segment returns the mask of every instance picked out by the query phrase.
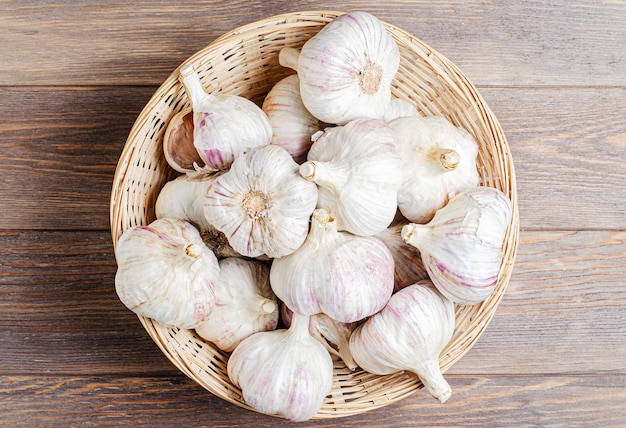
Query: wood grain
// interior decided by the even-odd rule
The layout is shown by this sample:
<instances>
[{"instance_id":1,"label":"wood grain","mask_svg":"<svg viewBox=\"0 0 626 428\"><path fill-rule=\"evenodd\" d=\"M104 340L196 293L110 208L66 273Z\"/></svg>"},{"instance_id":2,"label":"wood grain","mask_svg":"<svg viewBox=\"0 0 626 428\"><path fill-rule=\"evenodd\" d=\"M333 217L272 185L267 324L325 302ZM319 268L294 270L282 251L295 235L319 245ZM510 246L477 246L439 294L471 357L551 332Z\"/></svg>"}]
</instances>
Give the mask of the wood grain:
<instances>
[{"instance_id":1,"label":"wood grain","mask_svg":"<svg viewBox=\"0 0 626 428\"><path fill-rule=\"evenodd\" d=\"M17 375L30 373L75 375L125 373L152 375L177 372L145 332L136 317L121 304L114 290L115 263L109 233L80 231L7 231L0 234L0 339L3 351L0 355L0 373ZM523 232L512 280L492 322L476 344L449 372L456 375L475 374L563 374L626 373L626 331L626 293L623 276L626 266L626 232L583 231L575 232L539 232Z\"/></svg>"},{"instance_id":2,"label":"wood grain","mask_svg":"<svg viewBox=\"0 0 626 428\"><path fill-rule=\"evenodd\" d=\"M4 112L0 120L0 200L4 214L0 220L0 229L109 229L109 200L115 167L131 127L143 107L153 93L154 88L130 88L108 87L70 88L9 87L0 89L0 110Z\"/></svg>"},{"instance_id":3,"label":"wood grain","mask_svg":"<svg viewBox=\"0 0 626 428\"><path fill-rule=\"evenodd\" d=\"M0 354L0 374L43 373L67 373L78 374L101 373L176 373L175 369L148 336L135 315L124 307L115 293L114 278L116 267L110 235L105 232L39 231L0 231L0 343L2 347Z\"/></svg>"},{"instance_id":4,"label":"wood grain","mask_svg":"<svg viewBox=\"0 0 626 428\"><path fill-rule=\"evenodd\" d=\"M626 84L626 51L612 46L614 40L626 40L626 3L608 0L595 2L573 1L466 2L449 0L434 2L399 0L382 3L370 1L346 1L339 4L331 1L208 2L204 1L158 2L96 1L36 3L28 0L4 1L0 16L0 40L4 41L3 60L0 64L0 85L159 85L178 64L222 34L244 24L280 13L307 10L366 10L422 39L453 61L478 85L537 85L614 86Z\"/></svg>"},{"instance_id":5,"label":"wood grain","mask_svg":"<svg viewBox=\"0 0 626 428\"><path fill-rule=\"evenodd\" d=\"M624 113L626 109L626 88L575 88L571 89L533 88L504 89L486 89L482 91L490 106L499 117L510 146L516 169L522 228L576 230L586 229L607 230L624 230L626 223L625 187L626 179L626 124Z\"/></svg>"},{"instance_id":6,"label":"wood grain","mask_svg":"<svg viewBox=\"0 0 626 428\"><path fill-rule=\"evenodd\" d=\"M19 88L0 88L0 109L6 112L0 119L0 197L5 215L0 218L0 229L109 229L109 203L112 180L118 158L133 123L156 87L105 87L75 88L37 87ZM626 216L626 169L626 124L623 113L626 109L626 88L481 88L481 92L500 120L508 139L516 168L522 228L537 230L623 229Z\"/></svg>"},{"instance_id":7,"label":"wood grain","mask_svg":"<svg viewBox=\"0 0 626 428\"><path fill-rule=\"evenodd\" d=\"M605 427L618 426L626 419L626 375L594 376L448 376L454 395L445 403L441 405L421 390L404 400L377 410L347 418L301 422L298 427L359 427L468 426L491 427L501 426L504 420L513 421L513 426L558 426L579 427L600 425ZM182 376L172 377L56 377L2 376L0 380L0 396L12 396L12 403L0 399L0 425L12 426L25 424L39 426L77 426L86 424L101 426L175 426L183 420L186 426L237 427L295 426L285 420L245 410L217 398Z\"/></svg>"},{"instance_id":8,"label":"wood grain","mask_svg":"<svg viewBox=\"0 0 626 428\"><path fill-rule=\"evenodd\" d=\"M115 262L109 230L109 198L116 163L134 121L158 86L181 62L225 32L252 21L285 12L316 9L365 10L412 33L453 61L475 84L502 124L515 162L522 230L519 251L510 285L490 325L471 350L445 374L454 391L451 399L442 406L421 391L398 403L355 417L297 424L302 427L481 426L619 427L626 421L626 207L626 119L626 2L611 0L572 0L497 2L446 0L343 1L282 0L254 1L72 1L0 0L0 297L0 426L178 426L247 427L294 426L282 420L248 411L213 396L178 371L151 340L134 315L121 304L114 289Z\"/></svg>"},{"instance_id":9,"label":"wood grain","mask_svg":"<svg viewBox=\"0 0 626 428\"><path fill-rule=\"evenodd\" d=\"M626 232L602 232L585 231L581 232L523 232L512 279L505 295L490 325L469 353L451 369L450 373L564 374L597 373L626 373L626 329L626 291L624 279L626 268Z\"/></svg>"}]
</instances>

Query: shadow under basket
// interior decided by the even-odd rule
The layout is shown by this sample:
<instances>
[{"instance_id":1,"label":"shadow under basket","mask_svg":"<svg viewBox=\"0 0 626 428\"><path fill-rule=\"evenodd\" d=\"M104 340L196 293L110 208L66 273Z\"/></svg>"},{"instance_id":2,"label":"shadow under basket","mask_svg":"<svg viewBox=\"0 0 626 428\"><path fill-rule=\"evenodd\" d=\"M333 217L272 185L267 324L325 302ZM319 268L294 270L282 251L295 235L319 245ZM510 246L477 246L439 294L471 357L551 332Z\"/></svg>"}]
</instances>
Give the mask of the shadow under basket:
<instances>
[{"instance_id":1,"label":"shadow under basket","mask_svg":"<svg viewBox=\"0 0 626 428\"><path fill-rule=\"evenodd\" d=\"M221 92L245 97L259 104L275 83L294 71L279 66L278 53L282 47L299 48L325 25L343 12L312 11L278 15L240 27L223 35L190 57L171 74L153 95L135 122L119 160L113 183L110 210L112 237L114 245L125 230L135 225L146 225L155 220L154 207L159 192L165 183L178 175L166 162L161 146L168 121L177 113L189 107L190 103L178 78L179 71L184 65L192 64L209 92ZM479 143L478 169L482 185L497 188L509 196L513 205L513 216L505 237L498 283L494 292L485 302L471 306L457 305L455 334L439 358L442 371L446 371L472 347L490 322L509 282L517 249L519 233L519 219L514 168L506 138L498 121L472 83L453 63L414 36L395 26L383 23L399 46L401 61L398 73L393 82L393 95L411 101L423 116L442 115L456 125L467 129ZM236 405L252 410L243 400L240 390L230 382L227 372L228 354L196 335L194 331L166 328L151 319L139 317L148 334L177 368L213 394ZM348 416L372 410L401 400L423 387L416 375L404 372L383 376L372 375L359 369L351 371L339 360L335 358L333 388L315 418L328 418Z\"/></svg>"}]
</instances>

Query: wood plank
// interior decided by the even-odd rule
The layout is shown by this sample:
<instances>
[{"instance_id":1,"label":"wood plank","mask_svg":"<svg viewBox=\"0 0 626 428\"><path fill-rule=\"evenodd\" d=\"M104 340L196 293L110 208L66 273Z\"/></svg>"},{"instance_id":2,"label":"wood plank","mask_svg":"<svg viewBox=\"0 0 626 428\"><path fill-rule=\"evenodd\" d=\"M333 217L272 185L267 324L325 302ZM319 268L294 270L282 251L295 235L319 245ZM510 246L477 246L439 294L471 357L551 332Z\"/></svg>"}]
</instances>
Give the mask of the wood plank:
<instances>
[{"instance_id":1,"label":"wood plank","mask_svg":"<svg viewBox=\"0 0 626 428\"><path fill-rule=\"evenodd\" d=\"M10 87L0 89L0 109L3 113L0 122L0 202L4 214L0 220L0 229L105 229L109 227L109 200L113 176L118 159L133 123L155 88L120 87L64 88Z\"/></svg>"},{"instance_id":2,"label":"wood plank","mask_svg":"<svg viewBox=\"0 0 626 428\"><path fill-rule=\"evenodd\" d=\"M514 89L487 89L481 90L489 105L498 117L508 139L516 169L520 215L522 228L574 230L588 229L623 230L626 226L626 168L626 121L623 113L626 109L626 88L601 89L597 88L559 89L518 88Z\"/></svg>"},{"instance_id":3,"label":"wood plank","mask_svg":"<svg viewBox=\"0 0 626 428\"><path fill-rule=\"evenodd\" d=\"M548 2L527 1L511 2L469 2L454 0L415 3L407 0L397 0L383 3L370 1L347 1L338 6L336 2L295 1L291 2L269 1L252 5L242 0L214 3L208 6L190 1L174 2L129 2L118 0L104 3L95 1L38 3L27 0L4 1L0 17L0 38L3 42L3 60L0 64L0 85L158 85L184 60L222 34L239 26L277 14L301 10L356 9L366 10L422 39L456 63L478 85L599 85L622 86L626 84L626 51L613 41L626 39L626 4L609 0L594 2L561 0Z\"/></svg>"},{"instance_id":4,"label":"wood plank","mask_svg":"<svg viewBox=\"0 0 626 428\"><path fill-rule=\"evenodd\" d=\"M46 88L29 87L25 88L0 88L0 110L5 112L0 119L0 203L4 213L0 220L0 229L109 229L109 198L116 164L131 127L156 87L118 87ZM508 138L516 168L521 222L524 229L556 229L573 230L588 229L619 230L624 228L626 216L626 170L622 167L626 161L626 122L622 119L626 106L626 88L483 88L482 92L499 119Z\"/></svg>"},{"instance_id":5,"label":"wood plank","mask_svg":"<svg viewBox=\"0 0 626 428\"><path fill-rule=\"evenodd\" d=\"M445 404L439 404L422 390L401 401L370 412L344 418L301 422L298 427L362 427L455 426L470 426L493 427L508 424L519 426L620 426L626 418L626 374L615 375L573 376L448 376L454 394ZM0 380L0 397L9 397L0 401L0 424L4 426L18 426L26 420L30 426L72 426L87 425L110 426L176 426L183 422L185 426L239 427L294 426L284 420L250 411L224 401L205 391L190 380L182 377L130 378L105 377L93 378L76 376L56 377L2 376Z\"/></svg>"},{"instance_id":6,"label":"wood plank","mask_svg":"<svg viewBox=\"0 0 626 428\"><path fill-rule=\"evenodd\" d=\"M147 335L133 314L120 303L114 289L115 263L109 234L105 232L50 232L8 231L0 234L0 373L9 375L30 374L47 374L104 375L114 373L153 375L177 372ZM491 324L475 345L449 372L456 375L477 374L561 374L626 373L626 292L623 274L626 269L626 232L585 231L581 232L540 232L523 232L512 280Z\"/></svg>"},{"instance_id":7,"label":"wood plank","mask_svg":"<svg viewBox=\"0 0 626 428\"><path fill-rule=\"evenodd\" d=\"M146 333L135 315L120 302L115 291L114 278L116 267L110 235L105 232L35 231L0 232L0 359L0 373L7 374L40 373L69 373L76 374L103 373L177 373L177 369L170 363Z\"/></svg>"}]
</instances>

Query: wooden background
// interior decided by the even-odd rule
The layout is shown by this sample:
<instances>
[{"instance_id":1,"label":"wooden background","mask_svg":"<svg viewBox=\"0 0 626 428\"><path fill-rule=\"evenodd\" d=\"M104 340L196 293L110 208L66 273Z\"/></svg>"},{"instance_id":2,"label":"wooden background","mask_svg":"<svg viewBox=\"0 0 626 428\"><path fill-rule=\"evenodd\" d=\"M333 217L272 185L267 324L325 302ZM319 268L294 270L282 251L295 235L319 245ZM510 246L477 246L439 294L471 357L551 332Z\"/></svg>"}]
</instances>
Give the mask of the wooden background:
<instances>
[{"instance_id":1,"label":"wooden background","mask_svg":"<svg viewBox=\"0 0 626 428\"><path fill-rule=\"evenodd\" d=\"M455 393L443 406L421 391L399 403L348 419L302 423L298 426L625 426L626 418L626 1L506 1L222 1L72 1L2 0L0 14L0 425L57 426L287 426L285 421L244 410L216 398L179 373L146 335L135 316L120 303L114 291L115 266L109 227L109 196L116 163L132 124L157 87L183 60L229 29L279 13L311 9L365 10L416 35L454 62L473 81L499 119L508 138L516 166L522 231L519 252L510 286L490 326L469 353L446 374Z\"/></svg>"}]
</instances>

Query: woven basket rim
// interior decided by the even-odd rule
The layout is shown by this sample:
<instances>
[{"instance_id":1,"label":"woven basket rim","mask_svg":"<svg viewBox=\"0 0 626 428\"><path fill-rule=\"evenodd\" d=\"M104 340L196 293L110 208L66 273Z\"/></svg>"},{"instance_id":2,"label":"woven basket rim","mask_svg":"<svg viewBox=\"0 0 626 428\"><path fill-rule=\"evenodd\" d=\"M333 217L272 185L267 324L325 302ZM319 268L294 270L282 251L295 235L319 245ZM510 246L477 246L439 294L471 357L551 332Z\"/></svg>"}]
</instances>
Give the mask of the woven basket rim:
<instances>
[{"instance_id":1,"label":"woven basket rim","mask_svg":"<svg viewBox=\"0 0 626 428\"><path fill-rule=\"evenodd\" d=\"M181 91L177 74L184 65L203 62L207 56L221 52L245 38L260 33L271 33L281 23L281 32L293 22L293 31L311 26L309 22L321 25L346 12L331 10L306 10L275 15L240 26L223 34L182 62L159 87L140 113L130 132L116 167L111 193L110 208L111 233L114 247L123 230L131 224L121 220L130 210L129 205L141 207L147 219L149 189L154 189L155 181L150 181L159 169L159 162L148 155L143 159L140 150L153 150L158 141L158 136L154 140L147 137L146 130L159 134L159 129L151 128L151 121L163 125L175 111L164 107L164 100ZM506 236L498 285L495 291L486 301L475 306L475 310L464 312L465 308L457 305L457 314L463 317L461 326L469 331L459 331L451 343L439 357L443 373L469 351L485 330L495 313L510 280L517 252L520 229L515 172L507 140L499 122L476 88L458 67L423 41L401 28L383 21L386 28L396 39L406 43L406 49L420 49L419 59L445 84L449 84L460 98L469 99L468 103L500 155L497 166L506 172L506 176L488 177L512 199L513 215ZM139 316L140 321L152 339L166 356L180 371L215 395L238 406L255 411L243 401L240 393L221 372L225 354L199 338L191 331L164 328L153 320ZM406 372L387 376L355 374L355 385L348 388L354 396L343 395L342 390L333 390L315 419L348 416L379 408L403 399L421 388L419 380ZM137 164L142 162L154 162L157 166L142 175L136 172L142 168ZM131 183L142 183L146 193L131 194ZM340 362L335 363L335 373L345 374ZM197 348L193 352L202 356L192 355L187 347L190 342ZM199 366L206 363L212 371ZM393 394L387 394L393 384ZM148 221L141 217L138 222Z\"/></svg>"}]
</instances>

